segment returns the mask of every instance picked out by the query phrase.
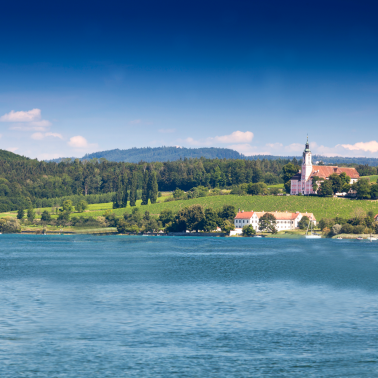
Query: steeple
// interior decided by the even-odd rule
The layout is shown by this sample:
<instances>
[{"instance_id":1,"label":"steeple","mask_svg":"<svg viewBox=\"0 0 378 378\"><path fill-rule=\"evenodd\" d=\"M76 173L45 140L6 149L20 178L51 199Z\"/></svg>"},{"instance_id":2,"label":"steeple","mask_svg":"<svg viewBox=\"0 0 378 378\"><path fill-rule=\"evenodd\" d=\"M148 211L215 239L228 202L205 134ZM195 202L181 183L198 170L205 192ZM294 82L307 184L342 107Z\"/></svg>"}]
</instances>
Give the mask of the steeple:
<instances>
[{"instance_id":1,"label":"steeple","mask_svg":"<svg viewBox=\"0 0 378 378\"><path fill-rule=\"evenodd\" d=\"M304 152L303 153L302 172L302 180L303 180L307 181L312 171L312 156L309 145L308 136L307 134L307 139Z\"/></svg>"},{"instance_id":2,"label":"steeple","mask_svg":"<svg viewBox=\"0 0 378 378\"><path fill-rule=\"evenodd\" d=\"M307 134L307 141L305 147L305 152L311 152L309 147L308 136Z\"/></svg>"}]
</instances>

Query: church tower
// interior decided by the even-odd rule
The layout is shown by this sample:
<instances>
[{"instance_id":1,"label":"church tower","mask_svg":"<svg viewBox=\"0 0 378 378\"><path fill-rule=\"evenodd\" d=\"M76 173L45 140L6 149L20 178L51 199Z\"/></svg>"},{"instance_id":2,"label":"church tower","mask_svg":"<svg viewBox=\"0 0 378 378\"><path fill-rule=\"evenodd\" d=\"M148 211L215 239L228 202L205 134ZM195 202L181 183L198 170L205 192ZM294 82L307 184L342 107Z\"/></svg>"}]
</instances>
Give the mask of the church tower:
<instances>
[{"instance_id":1,"label":"church tower","mask_svg":"<svg viewBox=\"0 0 378 378\"><path fill-rule=\"evenodd\" d=\"M301 170L302 177L302 181L307 181L310 176L312 172L312 155L309 146L308 138L307 136L307 140L303 154L302 171Z\"/></svg>"}]
</instances>

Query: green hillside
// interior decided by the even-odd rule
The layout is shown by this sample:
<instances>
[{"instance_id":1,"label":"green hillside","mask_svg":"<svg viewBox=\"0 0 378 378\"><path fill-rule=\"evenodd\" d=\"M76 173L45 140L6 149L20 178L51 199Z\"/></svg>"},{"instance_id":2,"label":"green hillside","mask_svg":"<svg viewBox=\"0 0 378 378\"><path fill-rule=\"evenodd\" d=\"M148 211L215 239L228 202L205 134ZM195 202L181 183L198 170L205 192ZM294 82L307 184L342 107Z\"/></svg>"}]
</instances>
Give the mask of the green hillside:
<instances>
[{"instance_id":1,"label":"green hillside","mask_svg":"<svg viewBox=\"0 0 378 378\"><path fill-rule=\"evenodd\" d=\"M16 154L12 152L0 149L0 160L15 161L21 161L30 160L29 158L19 155Z\"/></svg>"},{"instance_id":2,"label":"green hillside","mask_svg":"<svg viewBox=\"0 0 378 378\"><path fill-rule=\"evenodd\" d=\"M331 198L296 196L247 196L225 195L219 196L204 197L188 200L183 200L168 202L163 202L151 205L143 206L140 205L141 201L137 201L137 205L143 212L147 210L152 214L158 215L164 209L170 209L175 212L184 207L199 203L205 207L211 207L215 209L220 209L224 205L229 204L246 211L264 211L268 212L281 211L285 211L294 212L298 211L303 213L308 212L313 213L318 221L322 218L333 218L337 216L347 218L351 217L354 209L361 208L367 212L371 210L378 214L378 201L373 201L367 200L363 201L338 198ZM102 216L105 211L112 208L112 203L99 204L89 205L89 211L82 213L71 213L75 216ZM126 212L131 213L133 208L128 206L127 208L113 210L116 215L120 216ZM4 216L9 214L2 213L0 216ZM16 216L15 212L11 215Z\"/></svg>"},{"instance_id":3,"label":"green hillside","mask_svg":"<svg viewBox=\"0 0 378 378\"><path fill-rule=\"evenodd\" d=\"M347 218L350 217L354 209L361 208L367 211L373 210L378 215L378 201L362 201L339 198L306 197L304 196L247 196L226 195L222 196L204 197L190 200L186 200L170 202L164 202L159 204L149 205L141 207L142 211L148 210L152 214L158 214L164 209L170 209L177 211L182 208L194 204L200 204L206 207L211 207L215 209L220 209L224 204L229 204L246 211L270 211L309 212L313 213L318 221L322 218L332 218L338 216ZM126 212L131 212L132 208L128 207L125 209L121 209L114 211L120 215Z\"/></svg>"}]
</instances>

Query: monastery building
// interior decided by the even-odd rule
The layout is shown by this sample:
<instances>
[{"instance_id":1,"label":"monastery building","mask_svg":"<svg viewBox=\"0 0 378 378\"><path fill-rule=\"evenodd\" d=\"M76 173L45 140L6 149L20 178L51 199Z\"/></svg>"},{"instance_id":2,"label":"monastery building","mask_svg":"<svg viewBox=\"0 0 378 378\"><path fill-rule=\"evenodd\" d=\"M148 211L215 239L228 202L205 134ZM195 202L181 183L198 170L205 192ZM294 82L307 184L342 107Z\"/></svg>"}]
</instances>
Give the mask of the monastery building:
<instances>
[{"instance_id":1,"label":"monastery building","mask_svg":"<svg viewBox=\"0 0 378 378\"><path fill-rule=\"evenodd\" d=\"M316 194L313 190L312 183L312 177L316 176L320 178L322 181L328 179L329 176L335 173L339 175L344 172L348 176L350 177L350 185L359 180L360 175L355 168L349 168L334 166L320 166L312 165L312 155L309 146L308 139L303 154L302 169L295 175L291 179L291 190L290 194L295 195L302 193L303 195Z\"/></svg>"}]
</instances>

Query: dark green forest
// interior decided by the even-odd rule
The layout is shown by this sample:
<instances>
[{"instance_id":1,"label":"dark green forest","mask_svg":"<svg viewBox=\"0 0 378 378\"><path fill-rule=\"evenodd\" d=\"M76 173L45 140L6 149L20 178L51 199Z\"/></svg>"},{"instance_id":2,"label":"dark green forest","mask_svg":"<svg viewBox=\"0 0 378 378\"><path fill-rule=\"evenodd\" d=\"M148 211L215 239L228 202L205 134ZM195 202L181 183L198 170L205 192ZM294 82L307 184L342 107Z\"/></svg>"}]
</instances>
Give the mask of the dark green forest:
<instances>
[{"instance_id":1,"label":"dark green forest","mask_svg":"<svg viewBox=\"0 0 378 378\"><path fill-rule=\"evenodd\" d=\"M119 149L101 151L85 155L79 160L104 159L116 162L128 162L137 163L141 161L146 162L162 162L173 161L186 158L191 159L195 158L220 159L270 160L286 160L295 158L299 160L301 156L284 156L262 155L245 156L234 150L225 148L197 148L171 147L164 146L160 147L133 148L123 150ZM378 158L358 157L329 157L317 155L313 155L313 163L321 162L327 165L345 165L352 166L363 165L378 166ZM65 158L50 160L58 163L65 160ZM67 158L73 161L76 158Z\"/></svg>"},{"instance_id":2,"label":"dark green forest","mask_svg":"<svg viewBox=\"0 0 378 378\"><path fill-rule=\"evenodd\" d=\"M93 159L89 161L72 160L66 160L59 163L31 160L9 152L2 151L4 158L0 160L0 212L16 210L20 207L27 208L32 207L51 206L49 199L73 196L77 199L82 196L97 195L118 192L121 178L124 186L129 188L133 186L138 192L142 191L147 172L151 175L156 177L159 191L173 191L178 188L186 191L198 186L226 188L231 188L246 183L253 183L264 182L271 185L286 182L289 174L283 170L283 166L291 162L295 165L294 171L298 171L301 161L295 159L277 159L273 160L265 159L248 160L242 159L208 159L204 158L182 159L170 162L141 162L137 163L111 162L104 159ZM372 175L377 173L377 168L361 164L357 169L361 175Z\"/></svg>"},{"instance_id":3,"label":"dark green forest","mask_svg":"<svg viewBox=\"0 0 378 378\"><path fill-rule=\"evenodd\" d=\"M281 176L282 168L290 160L255 160L209 159L201 158L178 160L173 162L135 163L118 163L102 160L82 161L76 160L72 162L64 161L59 163L30 160L19 161L15 160L0 160L0 211L16 210L20 206L24 207L36 204L37 200L76 195L89 195L116 192L118 189L120 177L126 177L128 187L130 188L133 174L136 175L137 189L142 189L144 172L147 171L156 173L159 191L172 191L177 188L187 190L200 185L212 188L217 187L223 188L250 182L265 182L271 184L283 182Z\"/></svg>"}]
</instances>

